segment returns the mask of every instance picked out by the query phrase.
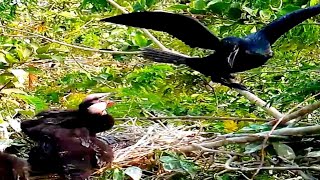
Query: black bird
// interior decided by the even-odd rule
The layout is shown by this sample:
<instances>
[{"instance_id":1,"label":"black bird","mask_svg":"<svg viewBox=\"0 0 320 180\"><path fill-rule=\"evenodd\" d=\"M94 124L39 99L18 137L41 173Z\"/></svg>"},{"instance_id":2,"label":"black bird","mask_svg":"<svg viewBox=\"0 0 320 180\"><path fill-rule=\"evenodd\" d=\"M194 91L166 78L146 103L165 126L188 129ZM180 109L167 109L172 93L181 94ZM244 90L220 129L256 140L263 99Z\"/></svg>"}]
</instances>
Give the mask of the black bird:
<instances>
[{"instance_id":1,"label":"black bird","mask_svg":"<svg viewBox=\"0 0 320 180\"><path fill-rule=\"evenodd\" d=\"M96 138L96 133L102 132L111 129L114 124L114 118L106 112L106 108L110 107L114 104L113 101L102 99L109 94L102 93L98 94L91 94L84 99L77 110L65 110L45 111L36 115L37 119L24 121L21 124L21 128L24 133L38 144L30 150L28 162L31 165L32 173L39 175L51 173L58 173L61 175L69 176L63 168L69 168L65 165L69 160L75 163L74 166L79 166L77 171L87 172L86 168L92 169L89 166L93 159L86 160L87 165L82 169L81 160L82 156L88 156L93 153L94 147L99 146L103 149L108 149L108 153L100 152L98 148L96 153L102 155L99 161L104 162L105 156L109 157L113 155L112 149L108 146L104 146L100 140ZM91 144L82 148L82 144L78 142L79 139L90 139ZM66 150L70 151L70 156L60 157L58 153ZM79 154L77 149L81 150L83 154ZM77 153L80 157L77 160ZM73 156L75 159L71 160Z\"/></svg>"},{"instance_id":2,"label":"black bird","mask_svg":"<svg viewBox=\"0 0 320 180\"><path fill-rule=\"evenodd\" d=\"M260 30L245 37L241 38L232 36L220 39L213 34L203 25L198 21L190 17L184 15L165 12L135 12L102 19L101 21L114 23L136 27L149 29L166 32L181 40L191 47L197 47L216 51L212 54L203 58L191 57L187 57L173 53L149 48L145 48L142 52L143 56L154 61L158 62L176 64L184 64L197 71L207 76L210 76L213 82L217 82L227 86L245 90L244 86L237 83L233 83L233 77L230 73L234 73L249 70L261 66L267 62L273 55L271 48L272 44L285 33L303 21L320 13L320 5L294 11L272 22Z\"/></svg>"},{"instance_id":3,"label":"black bird","mask_svg":"<svg viewBox=\"0 0 320 180\"><path fill-rule=\"evenodd\" d=\"M95 134L112 128L114 124L114 118L106 112L106 108L113 106L114 102L110 100L103 100L109 93L97 93L88 95L80 104L78 110L53 110L45 111L41 112L36 115L36 119L23 121L21 125L22 132L34 140L37 140L42 137L36 133L40 132L39 128L40 129L48 125L58 125L64 128L77 128L86 127L89 131L91 136Z\"/></svg>"},{"instance_id":4,"label":"black bird","mask_svg":"<svg viewBox=\"0 0 320 180\"><path fill-rule=\"evenodd\" d=\"M41 129L40 133L47 138L47 142L49 149L45 149L43 146L34 148L29 154L29 162L32 168L32 170L39 174L54 173L58 173L61 178L71 180L83 180L88 178L92 174L94 170L110 164L113 161L114 155L111 147L96 137L89 135L89 130L86 128L80 128L70 129L62 128L56 125L47 125L46 127ZM48 150L48 155L43 153Z\"/></svg>"},{"instance_id":5,"label":"black bird","mask_svg":"<svg viewBox=\"0 0 320 180\"><path fill-rule=\"evenodd\" d=\"M25 180L29 179L29 164L24 160L8 153L0 152L0 180Z\"/></svg>"}]
</instances>

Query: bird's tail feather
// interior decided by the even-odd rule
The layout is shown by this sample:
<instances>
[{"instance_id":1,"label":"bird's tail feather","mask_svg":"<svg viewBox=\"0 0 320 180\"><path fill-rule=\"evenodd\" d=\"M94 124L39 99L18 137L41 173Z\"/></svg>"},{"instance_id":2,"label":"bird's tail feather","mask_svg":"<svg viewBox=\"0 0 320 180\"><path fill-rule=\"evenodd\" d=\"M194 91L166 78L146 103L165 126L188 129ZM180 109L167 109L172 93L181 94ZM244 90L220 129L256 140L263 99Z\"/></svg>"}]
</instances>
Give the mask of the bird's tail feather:
<instances>
[{"instance_id":1,"label":"bird's tail feather","mask_svg":"<svg viewBox=\"0 0 320 180\"><path fill-rule=\"evenodd\" d=\"M178 65L182 64L186 64L188 57L174 53L166 51L154 49L149 48L145 48L142 52L143 56L146 58L156 62L165 63L169 63Z\"/></svg>"}]
</instances>

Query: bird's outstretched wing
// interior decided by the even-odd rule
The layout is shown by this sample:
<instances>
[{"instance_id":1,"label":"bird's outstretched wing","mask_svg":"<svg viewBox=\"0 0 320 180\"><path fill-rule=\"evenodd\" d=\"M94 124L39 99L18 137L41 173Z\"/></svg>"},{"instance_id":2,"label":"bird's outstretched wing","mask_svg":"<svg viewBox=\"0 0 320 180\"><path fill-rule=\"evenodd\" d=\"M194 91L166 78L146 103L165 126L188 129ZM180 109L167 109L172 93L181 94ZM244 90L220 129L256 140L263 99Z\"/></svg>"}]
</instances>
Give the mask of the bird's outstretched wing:
<instances>
[{"instance_id":1,"label":"bird's outstretched wing","mask_svg":"<svg viewBox=\"0 0 320 180\"><path fill-rule=\"evenodd\" d=\"M141 28L151 29L153 30L166 32L170 34L184 42L192 48L196 47L215 50L216 48L220 46L220 40L207 28L198 21L188 16L180 14L175 14L167 12L134 12L132 13L119 15L103 19L101 21L119 24Z\"/></svg>"},{"instance_id":2,"label":"bird's outstretched wing","mask_svg":"<svg viewBox=\"0 0 320 180\"><path fill-rule=\"evenodd\" d=\"M316 6L309 7L304 9L300 9L290 13L272 22L265 27L256 33L262 33L262 34L269 42L271 46L278 38L279 38L285 33L287 32L294 27L307 19L317 15L320 13L320 5L316 5Z\"/></svg>"}]
</instances>

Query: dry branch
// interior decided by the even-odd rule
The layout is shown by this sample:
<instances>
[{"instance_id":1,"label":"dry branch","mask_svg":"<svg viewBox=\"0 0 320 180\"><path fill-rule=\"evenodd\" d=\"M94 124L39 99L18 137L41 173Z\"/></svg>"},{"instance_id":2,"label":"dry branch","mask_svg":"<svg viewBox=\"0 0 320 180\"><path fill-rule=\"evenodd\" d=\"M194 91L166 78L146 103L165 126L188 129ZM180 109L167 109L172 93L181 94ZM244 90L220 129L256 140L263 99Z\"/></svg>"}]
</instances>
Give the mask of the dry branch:
<instances>
[{"instance_id":1,"label":"dry branch","mask_svg":"<svg viewBox=\"0 0 320 180\"><path fill-rule=\"evenodd\" d=\"M228 138L212 142L202 143L198 145L208 148L220 147L221 146L233 143L245 143L252 142L264 139L266 136L270 131L264 131L266 132L257 133L250 135L252 136L236 137ZM272 135L279 135L283 136L287 135L298 135L315 134L319 132L320 132L320 125L316 125L314 126L303 127L291 128L284 128L277 130L273 131ZM200 149L194 146L191 145L189 146L182 147L178 150L184 152L189 152L197 150L201 150Z\"/></svg>"}]
</instances>

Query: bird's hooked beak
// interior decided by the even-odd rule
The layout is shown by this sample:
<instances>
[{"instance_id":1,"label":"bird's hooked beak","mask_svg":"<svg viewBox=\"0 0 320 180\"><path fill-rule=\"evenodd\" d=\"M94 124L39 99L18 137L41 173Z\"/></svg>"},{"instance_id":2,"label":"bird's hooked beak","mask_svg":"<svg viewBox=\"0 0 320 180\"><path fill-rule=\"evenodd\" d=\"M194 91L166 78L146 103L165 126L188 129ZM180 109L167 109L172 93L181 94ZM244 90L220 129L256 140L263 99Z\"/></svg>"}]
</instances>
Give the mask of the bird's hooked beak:
<instances>
[{"instance_id":1,"label":"bird's hooked beak","mask_svg":"<svg viewBox=\"0 0 320 180\"><path fill-rule=\"evenodd\" d=\"M239 47L237 46L235 46L233 50L228 57L228 62L231 68L233 68L233 67L235 60L236 57L239 51Z\"/></svg>"}]
</instances>

